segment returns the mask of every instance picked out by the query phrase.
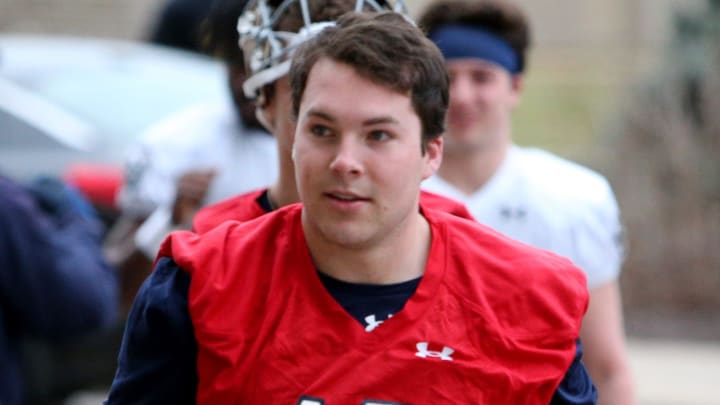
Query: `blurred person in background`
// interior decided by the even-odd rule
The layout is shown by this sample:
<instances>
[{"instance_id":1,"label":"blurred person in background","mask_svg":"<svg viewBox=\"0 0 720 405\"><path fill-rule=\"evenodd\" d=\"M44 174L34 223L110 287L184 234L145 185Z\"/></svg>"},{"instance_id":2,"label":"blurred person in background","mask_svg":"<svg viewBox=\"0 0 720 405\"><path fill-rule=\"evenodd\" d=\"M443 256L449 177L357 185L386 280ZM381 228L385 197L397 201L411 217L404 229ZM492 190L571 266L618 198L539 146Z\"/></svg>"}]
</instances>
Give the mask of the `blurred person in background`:
<instances>
[{"instance_id":1,"label":"blurred person in background","mask_svg":"<svg viewBox=\"0 0 720 405\"><path fill-rule=\"evenodd\" d=\"M346 16L301 47L293 58L290 113L299 119L291 151L304 206L291 205L250 222L230 222L203 235L176 231L163 244L155 271L143 285L133 306L108 403L346 403L453 402L594 404L594 389L579 359L576 342L587 301L584 275L567 260L513 241L479 224L418 206L420 180L432 174L440 163L448 84L441 54L416 27L399 15L387 13L380 16ZM341 1L310 1L305 9L315 22L320 12L342 12ZM373 196L363 202L336 187L372 189ZM278 18L278 31L288 32L291 19ZM295 26L304 26L293 6L283 9L295 17ZM366 323L368 313L382 315L383 322ZM268 25L258 23L260 38L268 38ZM299 34L286 42L295 45L308 37ZM538 284L515 282L527 274ZM276 85L288 80L281 67ZM274 117L291 123L289 113ZM321 190L336 182L335 191ZM319 21L314 32L328 26Z\"/></svg>"},{"instance_id":2,"label":"blurred person in background","mask_svg":"<svg viewBox=\"0 0 720 405\"><path fill-rule=\"evenodd\" d=\"M89 203L77 192L58 180L50 178L40 178L26 187L0 175L0 403L4 405L22 404L23 386L22 376L23 362L20 346L25 339L31 338L51 342L60 342L78 338L112 325L117 316L117 294L116 275L102 255L101 243L102 227Z\"/></svg>"},{"instance_id":3,"label":"blurred person in background","mask_svg":"<svg viewBox=\"0 0 720 405\"><path fill-rule=\"evenodd\" d=\"M147 131L137 147L129 152L126 167L125 187L119 193L118 203L122 211L121 218L109 234L106 243L106 252L111 261L119 267L122 277L122 301L123 311L128 308L139 286L152 269L152 263L161 242L172 229L188 229L198 207L268 185L277 178L277 155L275 139L264 130L255 117L255 105L242 93L242 84L246 77L243 57L238 47L237 20L244 5L243 1L228 2L214 2L208 14L213 24L203 24L203 48L224 60L227 67L229 99L218 103L195 106L172 116Z\"/></svg>"},{"instance_id":4,"label":"blurred person in background","mask_svg":"<svg viewBox=\"0 0 720 405\"><path fill-rule=\"evenodd\" d=\"M590 305L583 322L581 335L584 349L584 360L598 388L600 404L633 404L633 382L627 356L618 281L623 255L619 214L614 194L605 178L591 170L541 150L513 145L511 115L522 93L527 51L530 43L530 28L524 12L508 1L441 0L430 5L418 22L443 52L451 81L447 131L445 135L444 160L437 174L423 183L424 188L463 202L477 220L513 238L567 257L585 271L591 295Z\"/></svg>"}]
</instances>

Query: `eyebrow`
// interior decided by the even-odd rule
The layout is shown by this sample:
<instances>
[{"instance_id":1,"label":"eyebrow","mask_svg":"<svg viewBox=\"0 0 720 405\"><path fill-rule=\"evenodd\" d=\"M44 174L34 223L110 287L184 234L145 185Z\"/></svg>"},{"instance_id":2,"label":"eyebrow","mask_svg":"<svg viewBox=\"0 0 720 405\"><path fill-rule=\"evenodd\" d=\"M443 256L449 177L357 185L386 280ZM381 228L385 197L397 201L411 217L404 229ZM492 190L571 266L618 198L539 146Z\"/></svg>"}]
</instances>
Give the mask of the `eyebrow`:
<instances>
[{"instance_id":1,"label":"eyebrow","mask_svg":"<svg viewBox=\"0 0 720 405\"><path fill-rule=\"evenodd\" d=\"M306 116L310 116L320 118L327 121L331 122L335 122L335 120L333 116L320 110L312 109L311 109L307 111Z\"/></svg>"},{"instance_id":2,"label":"eyebrow","mask_svg":"<svg viewBox=\"0 0 720 405\"><path fill-rule=\"evenodd\" d=\"M369 119L363 122L363 126L367 126L379 124L399 124L399 123L395 118L388 116L380 116L382 117L377 117Z\"/></svg>"},{"instance_id":3,"label":"eyebrow","mask_svg":"<svg viewBox=\"0 0 720 405\"><path fill-rule=\"evenodd\" d=\"M394 118L390 116L380 116L368 119L363 122L363 126L368 126L380 124L399 124L399 122ZM311 116L316 117L333 123L337 121L333 116L323 111L315 109L311 109L307 111L306 116Z\"/></svg>"}]
</instances>

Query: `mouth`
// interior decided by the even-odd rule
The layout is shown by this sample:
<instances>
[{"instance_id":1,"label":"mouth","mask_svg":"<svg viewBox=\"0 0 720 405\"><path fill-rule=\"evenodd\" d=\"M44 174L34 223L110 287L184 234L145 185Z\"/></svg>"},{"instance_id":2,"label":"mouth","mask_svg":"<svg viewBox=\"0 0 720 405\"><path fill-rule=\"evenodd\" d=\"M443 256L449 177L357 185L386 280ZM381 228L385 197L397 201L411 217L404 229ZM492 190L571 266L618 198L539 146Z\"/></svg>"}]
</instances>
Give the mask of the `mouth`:
<instances>
[{"instance_id":1,"label":"mouth","mask_svg":"<svg viewBox=\"0 0 720 405\"><path fill-rule=\"evenodd\" d=\"M324 196L330 200L335 206L345 209L359 206L370 201L370 199L354 193L345 191L333 191L324 193Z\"/></svg>"},{"instance_id":2,"label":"mouth","mask_svg":"<svg viewBox=\"0 0 720 405\"><path fill-rule=\"evenodd\" d=\"M342 201L350 201L348 202L357 201L368 201L369 199L350 192L332 191L333 192L328 192L324 194L326 196L330 198Z\"/></svg>"},{"instance_id":3,"label":"mouth","mask_svg":"<svg viewBox=\"0 0 720 405\"><path fill-rule=\"evenodd\" d=\"M448 122L450 126L463 128L472 126L476 122L477 118L476 116L469 116L466 114L457 114L448 116Z\"/></svg>"}]
</instances>

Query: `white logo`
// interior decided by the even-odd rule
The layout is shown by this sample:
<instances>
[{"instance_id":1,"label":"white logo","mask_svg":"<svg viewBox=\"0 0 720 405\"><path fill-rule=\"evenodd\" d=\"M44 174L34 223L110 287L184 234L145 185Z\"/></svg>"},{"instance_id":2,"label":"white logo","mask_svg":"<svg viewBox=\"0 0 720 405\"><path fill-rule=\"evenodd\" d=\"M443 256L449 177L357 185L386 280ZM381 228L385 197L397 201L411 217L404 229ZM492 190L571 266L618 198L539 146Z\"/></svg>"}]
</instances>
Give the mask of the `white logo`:
<instances>
[{"instance_id":1,"label":"white logo","mask_svg":"<svg viewBox=\"0 0 720 405\"><path fill-rule=\"evenodd\" d=\"M372 331L384 322L383 320L377 321L375 314L367 316L364 319L367 324L365 328L366 333L367 332L371 332ZM392 317L391 313L388 317L388 319Z\"/></svg>"},{"instance_id":2,"label":"white logo","mask_svg":"<svg viewBox=\"0 0 720 405\"><path fill-rule=\"evenodd\" d=\"M432 351L428 350L429 342L418 342L416 345L418 352L415 353L416 356L423 358L429 358L427 357L435 358L439 358L444 361L453 361L453 359L450 355L454 353L454 349L443 345L442 351Z\"/></svg>"}]
</instances>

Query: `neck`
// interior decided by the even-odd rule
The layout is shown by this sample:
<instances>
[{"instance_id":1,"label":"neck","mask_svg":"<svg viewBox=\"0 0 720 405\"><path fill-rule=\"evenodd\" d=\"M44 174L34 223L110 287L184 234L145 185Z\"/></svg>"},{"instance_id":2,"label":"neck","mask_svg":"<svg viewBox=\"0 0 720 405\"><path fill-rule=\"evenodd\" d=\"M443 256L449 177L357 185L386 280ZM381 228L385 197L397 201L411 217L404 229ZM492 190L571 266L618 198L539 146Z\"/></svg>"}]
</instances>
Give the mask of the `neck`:
<instances>
[{"instance_id":1,"label":"neck","mask_svg":"<svg viewBox=\"0 0 720 405\"><path fill-rule=\"evenodd\" d=\"M270 186L268 190L268 197L274 209L280 208L300 201L296 186L294 166L290 158L282 157L282 150L279 159L279 173L278 178L273 185Z\"/></svg>"},{"instance_id":2,"label":"neck","mask_svg":"<svg viewBox=\"0 0 720 405\"><path fill-rule=\"evenodd\" d=\"M510 145L509 142L503 142L492 145L475 148L471 150L454 149L446 148L443 154L443 162L438 171L438 175L443 179L467 195L473 194L484 186L492 177L496 172L506 157Z\"/></svg>"},{"instance_id":3,"label":"neck","mask_svg":"<svg viewBox=\"0 0 720 405\"><path fill-rule=\"evenodd\" d=\"M428 255L430 250L431 238L430 226L427 221L417 210L404 224L398 226L389 234L383 234L382 240L362 246L342 246L322 238L318 233L306 232L306 240L315 265L320 271L337 279L352 283L375 284L390 284L403 282L420 277L424 274Z\"/></svg>"}]
</instances>

